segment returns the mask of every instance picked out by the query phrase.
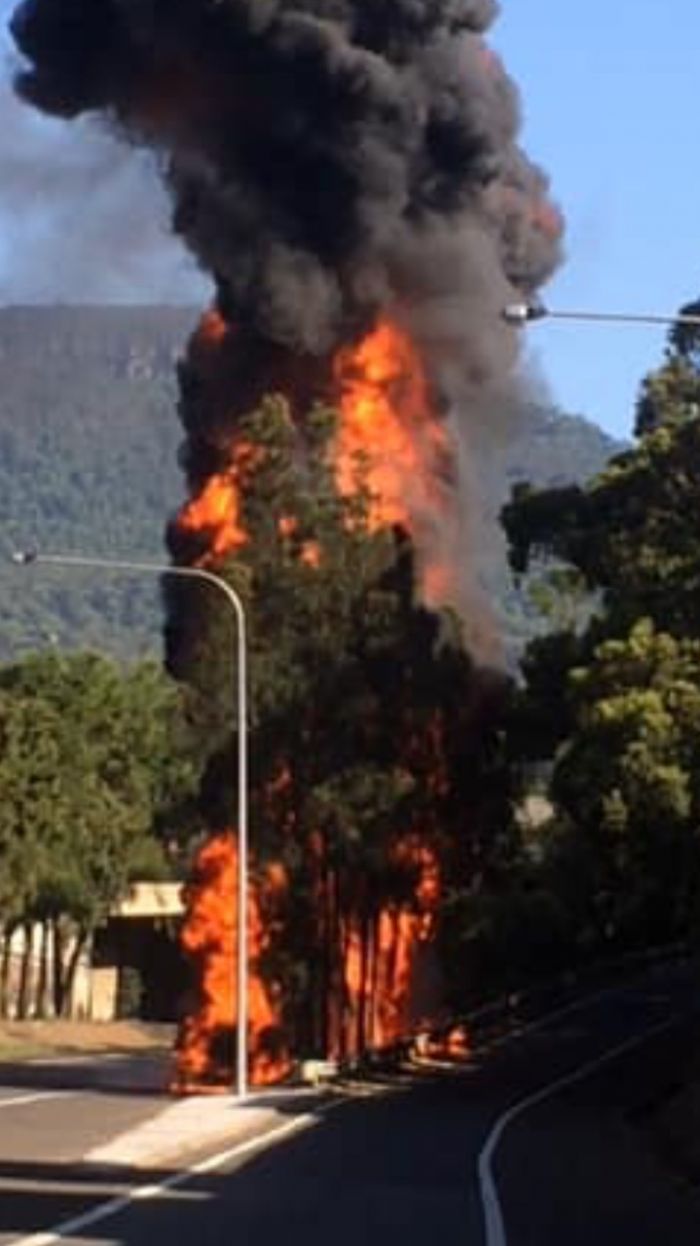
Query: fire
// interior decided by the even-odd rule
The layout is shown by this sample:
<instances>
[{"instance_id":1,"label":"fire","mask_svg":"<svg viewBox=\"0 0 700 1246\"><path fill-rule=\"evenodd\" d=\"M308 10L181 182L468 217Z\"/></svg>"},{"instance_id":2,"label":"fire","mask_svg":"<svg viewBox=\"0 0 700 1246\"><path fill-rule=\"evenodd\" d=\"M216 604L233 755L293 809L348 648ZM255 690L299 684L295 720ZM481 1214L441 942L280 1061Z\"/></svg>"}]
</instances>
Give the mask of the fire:
<instances>
[{"instance_id":1,"label":"fire","mask_svg":"<svg viewBox=\"0 0 700 1246\"><path fill-rule=\"evenodd\" d=\"M313 569L317 569L321 565L322 557L320 545L314 541L307 541L302 544L299 556L301 562Z\"/></svg>"},{"instance_id":2,"label":"fire","mask_svg":"<svg viewBox=\"0 0 700 1246\"><path fill-rule=\"evenodd\" d=\"M304 844L316 881L313 886L319 917L318 941L336 967L326 982L324 1004L327 1054L338 1057L360 1054L367 1046L387 1046L407 1036L434 1014L440 998L434 946L435 921L441 890L440 865L430 835L414 832L401 835L390 851L390 865L410 880L411 899L371 902L366 881L336 878L326 865L324 845L309 827ZM448 449L446 429L434 411L428 379L419 354L406 331L385 320L357 344L342 349L332 363L338 397L339 425L331 448L338 492L350 497L364 484L369 492L368 523L373 530L397 524L414 533L428 514L433 522L441 504L436 485L437 468ZM235 835L219 832L202 847L196 860L181 942L197 968L198 988L178 1038L177 1088L229 1087L235 1052L236 887L237 867ZM260 969L276 937L284 935L282 913L288 885L284 868L272 863L251 886L248 919L250 946L250 1079L255 1085L278 1081L289 1072L292 1063L283 1037L279 987ZM243 547L249 538L242 520L242 491L262 452L232 435L227 467L212 475L182 509L177 521L180 532L200 534L207 547L200 561L210 564ZM214 311L200 323L193 347L205 375L220 394L220 365L227 348L228 326ZM284 513L275 519L279 544L310 569L322 564L323 551L313 536L302 531L296 515ZM294 819L292 771L286 763L267 791L268 814L279 828L302 834ZM438 600L447 592L450 569L436 562L422 568L423 599ZM406 760L428 751L431 763L441 752L438 728L423 739L406 736Z\"/></svg>"},{"instance_id":3,"label":"fire","mask_svg":"<svg viewBox=\"0 0 700 1246\"><path fill-rule=\"evenodd\" d=\"M181 937L182 945L197 969L197 991L178 1036L175 1090L228 1089L231 1085L235 1046L236 1012L236 965L238 920L237 899L237 850L235 836L225 831L208 840L199 851L186 895L187 915ZM250 958L248 1007L249 1011L250 1080L260 1086L280 1081L292 1065L282 1039L274 986L264 982L256 966L269 944L269 925L263 914L264 905L286 888L286 878L281 866L271 866L260 884L249 888L248 927Z\"/></svg>"},{"instance_id":4,"label":"fire","mask_svg":"<svg viewBox=\"0 0 700 1246\"><path fill-rule=\"evenodd\" d=\"M308 539L300 542L297 553L300 561L304 564L315 569L321 565L322 559L321 547L317 541ZM283 516L278 519L277 529L282 541L288 541L294 538L298 531L298 522L293 516Z\"/></svg>"},{"instance_id":5,"label":"fire","mask_svg":"<svg viewBox=\"0 0 700 1246\"><path fill-rule=\"evenodd\" d=\"M433 938L440 895L440 867L436 853L420 833L402 837L391 854L395 865L403 866L415 876L411 901L399 900L384 904L370 921L363 921L353 910L340 918L340 936L343 964L343 991L330 1000L330 1052L336 1058L359 1055L366 1047L385 1048L406 1037L436 1012L440 998L440 986Z\"/></svg>"},{"instance_id":6,"label":"fire","mask_svg":"<svg viewBox=\"0 0 700 1246\"><path fill-rule=\"evenodd\" d=\"M207 534L209 539L206 559L221 557L245 544L247 538L240 520L240 499L237 485L232 473L223 472L211 476L206 482L201 491L184 506L180 512L177 523L181 531Z\"/></svg>"},{"instance_id":7,"label":"fire","mask_svg":"<svg viewBox=\"0 0 700 1246\"><path fill-rule=\"evenodd\" d=\"M356 493L363 479L371 495L370 522L374 528L399 524L412 531L414 513L423 506L432 508L436 502L430 470L447 448L445 431L432 410L429 386L422 362L407 333L389 321L383 321L356 346L342 348L334 360L334 377L338 388L341 421L335 444L336 479L340 492L346 496Z\"/></svg>"},{"instance_id":8,"label":"fire","mask_svg":"<svg viewBox=\"0 0 700 1246\"><path fill-rule=\"evenodd\" d=\"M217 309L210 306L201 316L195 337L194 349L199 351L214 350L223 345L230 331L230 326Z\"/></svg>"},{"instance_id":9,"label":"fire","mask_svg":"<svg viewBox=\"0 0 700 1246\"><path fill-rule=\"evenodd\" d=\"M442 1065L447 1062L453 1064L467 1063L472 1060L474 1052L472 1036L467 1023L457 1023L448 1028L433 1032L425 1030L417 1034L412 1045L412 1058L420 1063L439 1061Z\"/></svg>"}]
</instances>

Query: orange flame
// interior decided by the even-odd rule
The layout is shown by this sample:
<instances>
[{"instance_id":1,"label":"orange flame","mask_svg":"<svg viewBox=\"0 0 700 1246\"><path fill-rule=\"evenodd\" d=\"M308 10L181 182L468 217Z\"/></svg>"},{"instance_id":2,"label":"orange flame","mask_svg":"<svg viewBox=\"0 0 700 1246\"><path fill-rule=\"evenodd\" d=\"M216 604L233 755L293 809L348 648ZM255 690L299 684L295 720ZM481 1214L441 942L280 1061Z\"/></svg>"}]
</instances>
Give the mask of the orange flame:
<instances>
[{"instance_id":1,"label":"orange flame","mask_svg":"<svg viewBox=\"0 0 700 1246\"><path fill-rule=\"evenodd\" d=\"M434 410L428 379L419 354L406 331L392 322L382 321L359 344L339 350L333 365L341 418L334 448L336 480L341 495L354 496L363 484L369 494L369 528L399 525L418 539L422 560L419 570L422 599L434 607L450 599L454 586L454 573L431 539L429 557L420 535L437 528L445 511L446 494L440 480L450 451L447 429Z\"/></svg>"},{"instance_id":2,"label":"orange flame","mask_svg":"<svg viewBox=\"0 0 700 1246\"><path fill-rule=\"evenodd\" d=\"M195 866L193 883L187 888L186 903L187 913L181 936L182 947L194 961L198 972L197 997L180 1029L178 1039L175 1090L230 1089L233 1064L236 1017L235 983L238 920L237 901L237 846L234 836L225 831L208 840L199 851ZM263 916L264 905L286 888L286 877L281 866L271 866L261 884L249 888L248 929L250 955L249 1002L250 1083L258 1086L280 1081L292 1066L283 1043L274 986L264 982L256 965L268 947L268 925Z\"/></svg>"},{"instance_id":3,"label":"orange flame","mask_svg":"<svg viewBox=\"0 0 700 1246\"><path fill-rule=\"evenodd\" d=\"M334 360L334 376L339 389L341 421L335 445L336 478L340 492L347 496L356 493L363 478L371 495L370 522L375 527L402 524L411 530L411 493L418 494L417 500L434 503L429 470L432 462L447 449L445 431L433 414L427 379L419 356L407 334L393 323L383 321L356 346L342 348Z\"/></svg>"},{"instance_id":4,"label":"orange flame","mask_svg":"<svg viewBox=\"0 0 700 1246\"><path fill-rule=\"evenodd\" d=\"M298 558L304 564L315 569L321 565L322 557L320 544L314 540L306 540L301 542L298 548ZM298 523L295 517L289 516L280 516L277 525L278 532L282 540L289 540L295 536L298 530Z\"/></svg>"},{"instance_id":5,"label":"orange flame","mask_svg":"<svg viewBox=\"0 0 700 1246\"><path fill-rule=\"evenodd\" d=\"M212 307L206 310L200 318L195 337L195 349L216 349L222 345L230 331L230 326L217 309Z\"/></svg>"},{"instance_id":6,"label":"orange flame","mask_svg":"<svg viewBox=\"0 0 700 1246\"><path fill-rule=\"evenodd\" d=\"M181 532L209 533L208 557L221 557L246 543L246 535L240 523L240 500L238 488L232 473L218 473L208 479L199 494L190 500L180 511L177 522Z\"/></svg>"},{"instance_id":7,"label":"orange flame","mask_svg":"<svg viewBox=\"0 0 700 1246\"><path fill-rule=\"evenodd\" d=\"M341 918L341 936L344 968L342 993L329 1001L331 1054L336 1058L358 1055L366 1047L383 1048L407 1037L438 1011L440 991L433 936L440 893L440 869L437 854L419 834L403 837L393 851L394 864L407 866L416 876L412 900L386 903L370 923L363 923L354 912Z\"/></svg>"}]
</instances>

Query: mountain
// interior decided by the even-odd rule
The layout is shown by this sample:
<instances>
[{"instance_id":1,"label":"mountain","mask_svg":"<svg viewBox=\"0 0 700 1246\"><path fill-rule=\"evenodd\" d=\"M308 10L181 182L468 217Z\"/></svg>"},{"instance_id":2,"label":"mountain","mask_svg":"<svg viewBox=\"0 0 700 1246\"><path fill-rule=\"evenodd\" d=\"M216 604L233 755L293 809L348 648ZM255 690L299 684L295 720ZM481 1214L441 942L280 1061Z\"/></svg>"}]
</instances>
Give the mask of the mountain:
<instances>
[{"instance_id":1,"label":"mountain","mask_svg":"<svg viewBox=\"0 0 700 1246\"><path fill-rule=\"evenodd\" d=\"M49 643L74 647L95 647L128 657L158 650L161 619L158 583L107 572L61 570L38 566L21 570L9 563L9 552L18 548L87 553L108 558L163 559L163 527L184 496L177 451L181 437L177 414L176 362L198 317L194 309L171 307L29 307L0 308L0 659ZM510 652L533 630L532 609L511 585L496 517L514 482L525 479L542 486L593 476L619 446L588 421L532 405L515 430L486 452L477 447L478 477L485 482L484 508L487 516L479 576L503 621Z\"/></svg>"},{"instance_id":2,"label":"mountain","mask_svg":"<svg viewBox=\"0 0 700 1246\"><path fill-rule=\"evenodd\" d=\"M583 416L565 414L557 409L531 404L520 411L517 426L506 440L489 448L477 447L484 519L478 571L483 593L495 611L503 639L503 651L509 667L515 669L524 644L535 634L551 626L535 604L530 591L532 578L537 579L537 572L517 586L508 566L505 536L499 521L500 510L509 499L514 486L523 481L540 488L558 487L591 479L599 473L611 457L626 448L625 444L610 437Z\"/></svg>"}]
</instances>

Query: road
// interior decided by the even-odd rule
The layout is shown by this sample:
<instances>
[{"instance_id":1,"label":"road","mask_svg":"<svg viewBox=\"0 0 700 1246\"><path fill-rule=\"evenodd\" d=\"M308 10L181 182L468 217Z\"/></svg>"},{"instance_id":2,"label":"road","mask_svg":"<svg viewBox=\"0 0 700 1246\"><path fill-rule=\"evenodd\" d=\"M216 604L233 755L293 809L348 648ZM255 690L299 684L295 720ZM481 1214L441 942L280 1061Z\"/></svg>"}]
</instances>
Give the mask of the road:
<instances>
[{"instance_id":1,"label":"road","mask_svg":"<svg viewBox=\"0 0 700 1246\"><path fill-rule=\"evenodd\" d=\"M188 1170L140 1174L70 1162L0 1160L0 1242L52 1246L60 1222L73 1222L59 1237L65 1243L173 1244L292 1246L414 1246L456 1241L463 1246L658 1246L695 1246L700 1230L700 1192L681 1188L661 1166L636 1115L675 1077L697 1035L698 987L689 969L678 968L602 994L522 1033L459 1073L431 1073L313 1114L293 1112L279 1128L286 1136L263 1151L246 1142L224 1154L193 1155ZM83 1101L0 1106L0 1128L23 1112L62 1112L67 1123Z\"/></svg>"}]
</instances>

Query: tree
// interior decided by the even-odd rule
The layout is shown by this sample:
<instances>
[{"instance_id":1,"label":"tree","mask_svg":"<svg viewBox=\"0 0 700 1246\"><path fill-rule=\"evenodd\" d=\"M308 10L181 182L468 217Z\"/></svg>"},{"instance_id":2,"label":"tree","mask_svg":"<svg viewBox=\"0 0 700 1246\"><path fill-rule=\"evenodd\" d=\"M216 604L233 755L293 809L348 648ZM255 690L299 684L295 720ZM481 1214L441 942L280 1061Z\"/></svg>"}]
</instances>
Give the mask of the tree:
<instances>
[{"instance_id":1,"label":"tree","mask_svg":"<svg viewBox=\"0 0 700 1246\"><path fill-rule=\"evenodd\" d=\"M263 971L281 990L286 1024L298 1050L329 1050L329 1029L340 1027L350 1048L361 1049L368 1035L379 953L377 935L383 912L427 914L426 862L439 859L449 885L483 885L507 838L507 786L490 761L506 680L477 670L465 650L459 625L454 616L429 612L416 603L413 548L405 532L371 527L367 492L348 498L338 494L329 452L336 416L323 408L309 413L301 436L282 400L269 400L239 427L241 523L248 539L216 569L229 578L244 599L251 636L253 845L259 877L268 862L280 862L288 881L284 912L276 917L278 934L266 948ZM231 690L234 685L230 623L213 595L170 586L170 668L193 686L192 712L210 754L202 792L204 816L212 828L229 827L232 802ZM201 558L213 533L201 533L199 546L175 530L172 543L177 557ZM345 957L351 936L361 949L357 993L348 990ZM492 767L491 787L478 782ZM340 1000L341 1020L327 1001Z\"/></svg>"},{"instance_id":2,"label":"tree","mask_svg":"<svg viewBox=\"0 0 700 1246\"><path fill-rule=\"evenodd\" d=\"M679 635L699 633L700 627L700 550L693 521L700 502L700 366L698 329L679 325L672 331L664 365L645 380L638 406L636 446L612 458L606 469L586 485L538 492L520 486L503 512L503 521L510 544L510 561L515 574L523 574L534 555L558 560L577 571L590 591L599 595L598 619L605 634L622 634L640 617L651 617L658 626Z\"/></svg>"},{"instance_id":3,"label":"tree","mask_svg":"<svg viewBox=\"0 0 700 1246\"><path fill-rule=\"evenodd\" d=\"M625 944L667 940L689 931L696 915L700 859L700 639L680 639L656 630L650 620L641 620L624 639L609 640L596 647L590 663L571 672L575 706L573 730L558 759L552 786L553 796L570 823L586 841L593 872L591 880L592 917L599 939Z\"/></svg>"},{"instance_id":4,"label":"tree","mask_svg":"<svg viewBox=\"0 0 700 1246\"><path fill-rule=\"evenodd\" d=\"M637 409L637 445L612 459L605 471L585 486L538 492L521 487L503 513L512 566L521 575L533 558L552 559L581 578L594 602L588 625L576 632L570 627L530 645L524 661L526 684L514 719L513 742L521 757L548 757L555 761L551 789L562 818L552 852L576 862L580 880L586 878L587 897L578 914L589 944L613 939L642 942L688 930L694 918L698 889L698 808L695 776L700 738L698 645L700 636L700 555L696 519L700 509L700 335L694 326L674 325L663 366L644 380ZM697 313L697 304L682 310Z\"/></svg>"},{"instance_id":5,"label":"tree","mask_svg":"<svg viewBox=\"0 0 700 1246\"><path fill-rule=\"evenodd\" d=\"M104 658L88 654L64 656L52 652L0 670L0 855L3 881L2 922L6 935L18 924L42 923L51 928L57 955L52 1007L60 1014L69 1004L73 978L81 949L137 873L168 872L164 851L155 833L170 805L173 809L194 784L195 773L183 741L177 692L152 665L144 665L124 671Z\"/></svg>"}]
</instances>

